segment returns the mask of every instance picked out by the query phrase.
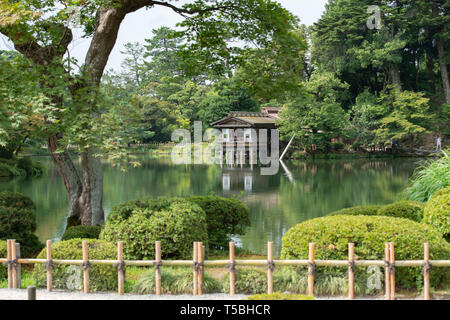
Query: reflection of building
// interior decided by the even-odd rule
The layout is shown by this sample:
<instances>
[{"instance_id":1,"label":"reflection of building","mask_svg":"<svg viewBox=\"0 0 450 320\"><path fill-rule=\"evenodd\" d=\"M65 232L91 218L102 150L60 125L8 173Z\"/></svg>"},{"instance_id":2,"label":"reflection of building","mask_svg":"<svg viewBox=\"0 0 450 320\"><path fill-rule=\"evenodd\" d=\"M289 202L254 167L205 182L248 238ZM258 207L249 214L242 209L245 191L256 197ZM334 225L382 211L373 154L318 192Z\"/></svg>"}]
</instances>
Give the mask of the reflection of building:
<instances>
[{"instance_id":1,"label":"reflection of building","mask_svg":"<svg viewBox=\"0 0 450 320\"><path fill-rule=\"evenodd\" d=\"M226 174L225 173L222 177L222 183L223 191L230 191L231 183L231 179L230 175Z\"/></svg>"},{"instance_id":2,"label":"reflection of building","mask_svg":"<svg viewBox=\"0 0 450 320\"><path fill-rule=\"evenodd\" d=\"M245 169L237 168L228 168L223 170L222 177L222 188L224 192L241 191L243 190L247 192L252 192L255 181L255 177L253 173L249 168Z\"/></svg>"}]
</instances>

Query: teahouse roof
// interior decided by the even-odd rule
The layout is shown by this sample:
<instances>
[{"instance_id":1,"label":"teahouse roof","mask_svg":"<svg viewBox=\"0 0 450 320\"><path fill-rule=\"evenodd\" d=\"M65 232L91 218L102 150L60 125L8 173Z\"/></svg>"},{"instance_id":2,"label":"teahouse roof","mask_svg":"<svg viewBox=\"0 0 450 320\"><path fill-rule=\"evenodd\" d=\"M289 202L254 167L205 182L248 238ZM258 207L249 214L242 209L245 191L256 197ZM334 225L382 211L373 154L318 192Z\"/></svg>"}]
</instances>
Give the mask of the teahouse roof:
<instances>
[{"instance_id":1,"label":"teahouse roof","mask_svg":"<svg viewBox=\"0 0 450 320\"><path fill-rule=\"evenodd\" d=\"M222 119L211 124L212 127L217 128L259 128L275 128L276 119L270 116L266 113L256 112L238 112L230 112L226 118Z\"/></svg>"}]
</instances>

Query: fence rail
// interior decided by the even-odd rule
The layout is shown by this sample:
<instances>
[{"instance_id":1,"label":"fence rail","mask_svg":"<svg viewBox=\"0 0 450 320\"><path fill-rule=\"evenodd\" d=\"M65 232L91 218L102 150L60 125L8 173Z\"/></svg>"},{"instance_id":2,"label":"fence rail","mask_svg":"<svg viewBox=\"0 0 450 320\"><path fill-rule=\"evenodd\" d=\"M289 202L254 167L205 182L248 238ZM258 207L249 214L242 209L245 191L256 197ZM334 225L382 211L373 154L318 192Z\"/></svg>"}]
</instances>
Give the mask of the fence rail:
<instances>
[{"instance_id":1,"label":"fence rail","mask_svg":"<svg viewBox=\"0 0 450 320\"><path fill-rule=\"evenodd\" d=\"M47 291L53 291L52 276L52 270L55 265L77 265L83 267L83 285L84 293L89 293L89 265L104 265L117 267L118 273L118 295L124 295L125 266L144 267L155 267L155 294L162 295L161 282L161 268L165 266L181 266L193 268L193 295L203 295L203 277L204 267L229 267L230 279L230 295L235 295L236 267L241 266L267 267L267 291L269 295L274 292L273 275L276 266L308 266L308 295L314 296L314 286L315 268L323 266L334 267L348 267L348 299L354 299L354 279L355 267L361 267L376 266L385 268L385 300L395 300L395 267L423 267L424 273L424 300L430 300L430 273L431 267L450 267L450 260L430 260L430 248L428 243L424 243L424 260L395 260L395 248L394 243L385 243L385 260L354 260L354 243L348 243L348 260L315 260L314 255L315 243L309 243L309 254L307 260L273 260L273 243L269 241L267 260L235 260L235 243L229 242L229 260L205 260L205 248L201 242L193 242L193 260L161 260L161 241L155 242L155 260L123 260L123 242L117 242L117 260L101 260L89 259L88 241L82 240L82 260L72 260L52 259L52 243L49 239L46 243L47 259L34 259L20 258L17 254L20 247L15 240L7 240L7 258L0 258L0 262L8 267L8 288L13 289L18 288L21 264L45 264L47 272Z\"/></svg>"}]
</instances>

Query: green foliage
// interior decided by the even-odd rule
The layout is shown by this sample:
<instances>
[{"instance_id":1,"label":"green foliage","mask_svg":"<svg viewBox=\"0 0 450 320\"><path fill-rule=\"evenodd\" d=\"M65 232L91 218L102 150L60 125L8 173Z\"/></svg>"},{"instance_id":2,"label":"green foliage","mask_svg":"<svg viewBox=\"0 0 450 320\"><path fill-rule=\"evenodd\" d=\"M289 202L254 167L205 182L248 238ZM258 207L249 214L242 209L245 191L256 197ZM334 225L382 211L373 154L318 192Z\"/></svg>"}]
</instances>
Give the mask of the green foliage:
<instances>
[{"instance_id":1,"label":"green foliage","mask_svg":"<svg viewBox=\"0 0 450 320\"><path fill-rule=\"evenodd\" d=\"M423 214L425 205L423 203L412 201L401 201L383 207L378 211L377 215L382 216L387 216L401 218L405 218L417 222L421 222L423 218Z\"/></svg>"},{"instance_id":2,"label":"green foliage","mask_svg":"<svg viewBox=\"0 0 450 320\"><path fill-rule=\"evenodd\" d=\"M423 260L423 244L426 242L430 243L432 260L447 259L450 253L450 245L443 239L441 234L432 227L405 219L379 216L352 216L340 215L309 220L290 229L283 238L283 243L281 255L282 259L308 259L308 243L315 243L315 258L319 260L347 260L348 243L353 242L355 246L355 258L361 260L383 260L385 242L394 242L396 250L396 260ZM420 268L397 268L396 273L396 280L402 288L421 287L423 279ZM433 285L440 283L448 274L446 270L433 270L431 280Z\"/></svg>"},{"instance_id":3,"label":"green foliage","mask_svg":"<svg viewBox=\"0 0 450 320\"><path fill-rule=\"evenodd\" d=\"M63 235L61 240L63 241L73 239L98 239L100 235L102 228L101 226L74 226L67 228Z\"/></svg>"},{"instance_id":4,"label":"green foliage","mask_svg":"<svg viewBox=\"0 0 450 320\"><path fill-rule=\"evenodd\" d=\"M197 196L186 199L195 203L201 207L206 214L207 227L208 233L208 242L211 249L222 249L227 247L232 235L245 234L246 227L250 226L250 209L239 200L223 198L215 196Z\"/></svg>"},{"instance_id":5,"label":"green foliage","mask_svg":"<svg viewBox=\"0 0 450 320\"><path fill-rule=\"evenodd\" d=\"M35 256L41 249L42 245L34 233L36 230L36 218L32 210L35 210L35 205L32 200L20 193L13 193L8 191L0 192L0 240L14 239L21 244L21 250L22 256L30 258Z\"/></svg>"},{"instance_id":6,"label":"green foliage","mask_svg":"<svg viewBox=\"0 0 450 320\"><path fill-rule=\"evenodd\" d=\"M426 202L439 190L446 188L450 186L450 157L447 152L442 152L442 156L438 159L430 161L416 170L411 180L410 185L406 190L410 200Z\"/></svg>"},{"instance_id":7,"label":"green foliage","mask_svg":"<svg viewBox=\"0 0 450 320\"><path fill-rule=\"evenodd\" d=\"M92 265L90 268L90 290L94 292L99 291L115 291L117 288L117 270L114 266L98 265ZM55 265L52 270L53 282L54 288L61 289L71 289L68 285L75 285L79 283L81 287L75 289L81 290L83 285L82 274L82 270L80 266ZM66 241L62 241L52 246L52 258L66 260L82 260L82 239L73 239ZM88 243L89 259L96 260L117 260L117 248L115 244L104 241L89 239ZM33 276L38 287L46 287L46 270L43 264L35 265ZM38 259L46 259L46 248L38 255Z\"/></svg>"},{"instance_id":8,"label":"green foliage","mask_svg":"<svg viewBox=\"0 0 450 320\"><path fill-rule=\"evenodd\" d=\"M447 240L450 238L450 186L435 193L425 206L423 222L432 226L441 232Z\"/></svg>"},{"instance_id":9,"label":"green foliage","mask_svg":"<svg viewBox=\"0 0 450 320\"><path fill-rule=\"evenodd\" d=\"M6 241L2 240L0 242L0 257L3 258L7 258L7 254ZM6 279L7 277L7 267L2 264L0 264L0 281Z\"/></svg>"},{"instance_id":10,"label":"green foliage","mask_svg":"<svg viewBox=\"0 0 450 320\"><path fill-rule=\"evenodd\" d=\"M267 291L267 274L264 270L260 269L248 268L238 268L235 278L235 289L236 293L243 294L258 294L263 293ZM229 294L229 273L223 279L222 283L224 292Z\"/></svg>"},{"instance_id":11,"label":"green foliage","mask_svg":"<svg viewBox=\"0 0 450 320\"><path fill-rule=\"evenodd\" d=\"M4 191L0 192L0 206L3 207L10 207L24 209L35 210L36 208L35 204L34 203L30 198L20 193L15 193L8 191Z\"/></svg>"},{"instance_id":12,"label":"green foliage","mask_svg":"<svg viewBox=\"0 0 450 320\"><path fill-rule=\"evenodd\" d=\"M246 300L261 300L259 301L268 300L314 300L314 297L295 294L287 294L279 292L275 292L272 294L260 294L251 296Z\"/></svg>"},{"instance_id":13,"label":"green foliage","mask_svg":"<svg viewBox=\"0 0 450 320\"><path fill-rule=\"evenodd\" d=\"M343 209L329 214L329 216L340 215L351 215L360 216L358 215L373 216L378 215L378 211L383 207L380 205L369 205L367 206L360 206L349 208Z\"/></svg>"},{"instance_id":14,"label":"green foliage","mask_svg":"<svg viewBox=\"0 0 450 320\"><path fill-rule=\"evenodd\" d=\"M185 268L171 268L163 267L161 273L161 285L163 294L170 294L174 295L183 294L192 294L193 282L193 277L192 270ZM155 294L155 275L154 271L148 271L139 278L131 291L138 294ZM206 272L203 277L202 287L204 293L215 293L220 292L221 286L220 282L211 277Z\"/></svg>"},{"instance_id":15,"label":"green foliage","mask_svg":"<svg viewBox=\"0 0 450 320\"><path fill-rule=\"evenodd\" d=\"M162 198L155 200L150 199L131 201L115 207L108 218L100 236L101 239L113 242L124 241L124 254L127 259L154 259L154 241L161 241L162 255L167 258L191 258L193 241L201 241L207 246L208 240L206 218L204 211L197 205L187 200L180 198Z\"/></svg>"},{"instance_id":16,"label":"green foliage","mask_svg":"<svg viewBox=\"0 0 450 320\"><path fill-rule=\"evenodd\" d=\"M76 226L80 226L81 225L81 221L80 221L79 217L75 216L70 216L72 217L67 218L67 222L66 229Z\"/></svg>"}]
</instances>

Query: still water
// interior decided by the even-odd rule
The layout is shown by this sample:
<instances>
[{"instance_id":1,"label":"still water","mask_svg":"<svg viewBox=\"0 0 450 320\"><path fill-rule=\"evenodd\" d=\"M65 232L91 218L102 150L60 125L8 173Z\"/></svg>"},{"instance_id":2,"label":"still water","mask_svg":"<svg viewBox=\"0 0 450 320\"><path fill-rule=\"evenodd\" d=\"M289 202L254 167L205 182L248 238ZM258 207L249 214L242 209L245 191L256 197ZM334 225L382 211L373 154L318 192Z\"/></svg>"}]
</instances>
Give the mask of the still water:
<instances>
[{"instance_id":1,"label":"still water","mask_svg":"<svg viewBox=\"0 0 450 320\"><path fill-rule=\"evenodd\" d=\"M104 202L105 214L109 213L112 207L126 201L144 197L206 195L213 193L226 197L237 196L250 207L252 224L245 235L237 237L236 241L243 247L257 253L265 253L267 241L273 241L277 253L281 249L281 238L289 228L303 221L314 218L324 216L336 210L356 205L379 204L386 204L402 198L404 190L414 170L421 160L415 159L340 160L302 161L285 162L285 167L281 166L277 176L262 176L259 169L222 168L218 166L198 165L172 165L170 158L150 159L141 157L142 166L138 168L130 168L126 172L105 163L104 174ZM30 197L37 204L37 234L41 240L57 238L64 232L67 209L67 197L62 180L48 157L36 158L45 168L45 174L41 178L25 179L0 180L0 190L9 190L23 193Z\"/></svg>"}]
</instances>

